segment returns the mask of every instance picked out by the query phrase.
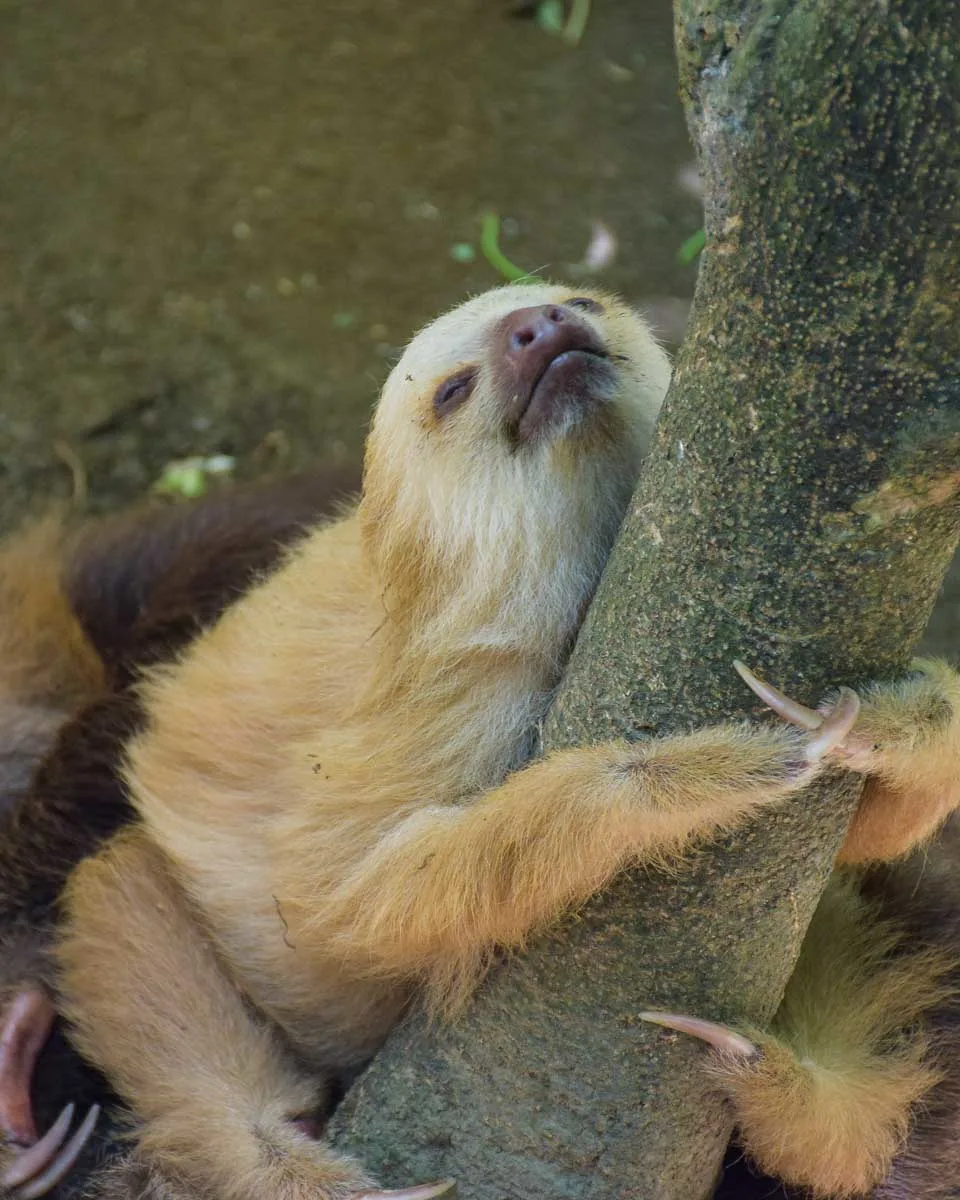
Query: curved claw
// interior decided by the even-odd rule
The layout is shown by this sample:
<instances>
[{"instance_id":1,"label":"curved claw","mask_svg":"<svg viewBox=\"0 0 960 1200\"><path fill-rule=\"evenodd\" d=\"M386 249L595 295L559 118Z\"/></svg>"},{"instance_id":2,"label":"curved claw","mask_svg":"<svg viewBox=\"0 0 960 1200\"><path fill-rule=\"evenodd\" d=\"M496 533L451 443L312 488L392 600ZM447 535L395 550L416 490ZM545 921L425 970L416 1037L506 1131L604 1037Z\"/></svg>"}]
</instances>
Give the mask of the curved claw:
<instances>
[{"instance_id":1,"label":"curved claw","mask_svg":"<svg viewBox=\"0 0 960 1200\"><path fill-rule=\"evenodd\" d=\"M14 1188L24 1183L48 1165L59 1149L66 1136L73 1118L75 1107L74 1103L70 1101L60 1113L56 1121L41 1139L28 1149L19 1154L12 1164L8 1167L0 1178L0 1185L9 1188Z\"/></svg>"},{"instance_id":2,"label":"curved claw","mask_svg":"<svg viewBox=\"0 0 960 1200\"><path fill-rule=\"evenodd\" d=\"M836 704L826 716L791 699L772 685L759 678L741 660L734 660L734 667L747 686L773 711L788 723L816 734L807 742L806 755L809 762L816 762L839 748L853 728L859 714L860 702L857 693L848 688L840 688Z\"/></svg>"},{"instance_id":3,"label":"curved claw","mask_svg":"<svg viewBox=\"0 0 960 1200\"><path fill-rule=\"evenodd\" d=\"M638 1014L640 1019L699 1038L724 1054L743 1059L755 1058L760 1055L760 1050L753 1042L724 1025L703 1019L673 1013L654 1011L646 1011Z\"/></svg>"},{"instance_id":4,"label":"curved claw","mask_svg":"<svg viewBox=\"0 0 960 1200\"><path fill-rule=\"evenodd\" d=\"M435 1197L446 1197L450 1200L455 1200L457 1195L456 1182L450 1178L430 1184L420 1185L398 1190L384 1190L365 1193L357 1200L431 1200Z\"/></svg>"},{"instance_id":5,"label":"curved claw","mask_svg":"<svg viewBox=\"0 0 960 1200\"><path fill-rule=\"evenodd\" d=\"M54 1006L45 992L34 987L17 994L4 1015L0 1027L0 1133L16 1144L30 1146L38 1139L30 1102L30 1088L36 1060L48 1037L55 1017Z\"/></svg>"},{"instance_id":6,"label":"curved claw","mask_svg":"<svg viewBox=\"0 0 960 1200\"><path fill-rule=\"evenodd\" d=\"M47 1193L66 1176L75 1164L94 1130L101 1110L99 1105L94 1104L88 1111L81 1125L44 1172L32 1178L15 1192L14 1200L36 1200Z\"/></svg>"},{"instance_id":7,"label":"curved claw","mask_svg":"<svg viewBox=\"0 0 960 1200\"><path fill-rule=\"evenodd\" d=\"M732 664L740 677L756 696L773 711L788 723L810 731L819 729L824 720L822 714L791 699L772 685L761 679L740 660L735 659Z\"/></svg>"},{"instance_id":8,"label":"curved claw","mask_svg":"<svg viewBox=\"0 0 960 1200\"><path fill-rule=\"evenodd\" d=\"M101 1110L99 1105L94 1104L87 1113L81 1125L69 1140L64 1142L75 1112L75 1105L71 1102L62 1110L54 1124L36 1144L21 1153L0 1177L0 1189L11 1190L14 1200L37 1200L60 1182L73 1167L95 1128Z\"/></svg>"},{"instance_id":9,"label":"curved claw","mask_svg":"<svg viewBox=\"0 0 960 1200\"><path fill-rule=\"evenodd\" d=\"M848 688L841 688L835 705L823 721L816 735L806 743L806 754L809 762L815 762L841 747L856 722L860 708L860 701L856 692Z\"/></svg>"}]
</instances>

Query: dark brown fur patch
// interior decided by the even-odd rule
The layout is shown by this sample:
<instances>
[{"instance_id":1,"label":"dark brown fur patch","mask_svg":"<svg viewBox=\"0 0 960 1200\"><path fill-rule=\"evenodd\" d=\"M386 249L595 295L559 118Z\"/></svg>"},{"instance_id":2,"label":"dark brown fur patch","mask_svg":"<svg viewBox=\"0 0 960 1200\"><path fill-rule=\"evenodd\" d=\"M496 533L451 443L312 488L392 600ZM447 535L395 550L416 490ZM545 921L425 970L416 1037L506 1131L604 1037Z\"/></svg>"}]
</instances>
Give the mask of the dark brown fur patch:
<instances>
[{"instance_id":1,"label":"dark brown fur patch","mask_svg":"<svg viewBox=\"0 0 960 1200\"><path fill-rule=\"evenodd\" d=\"M8 777L20 786L5 793L12 798L6 812L0 806L0 999L25 978L50 979L46 951L55 919L57 898L70 869L133 815L118 773L123 747L144 716L135 685L142 667L170 660L279 560L286 548L360 483L357 475L344 470L240 489L196 503L126 516L84 527L66 542L63 579L66 593L84 632L108 668L109 691L65 723L24 791L24 775L32 764L25 750L34 750L40 735L49 740L64 714L52 714L50 728L12 728L14 745L0 760L0 786ZM58 1027L40 1058L32 1096L40 1129L47 1126L65 1102L75 1100L81 1109L95 1100L112 1099L103 1079L80 1060ZM82 1191L88 1170L102 1159L114 1134L101 1119L100 1133L71 1177L52 1194L64 1200Z\"/></svg>"}]
</instances>

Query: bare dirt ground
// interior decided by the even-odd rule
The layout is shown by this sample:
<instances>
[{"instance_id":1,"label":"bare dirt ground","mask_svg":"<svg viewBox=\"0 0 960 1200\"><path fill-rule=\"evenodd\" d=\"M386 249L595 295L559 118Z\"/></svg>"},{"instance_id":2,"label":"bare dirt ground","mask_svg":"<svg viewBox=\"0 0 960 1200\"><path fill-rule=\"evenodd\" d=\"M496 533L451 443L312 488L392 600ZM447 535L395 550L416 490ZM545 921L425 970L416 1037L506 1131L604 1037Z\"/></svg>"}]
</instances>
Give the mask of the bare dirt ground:
<instances>
[{"instance_id":1,"label":"bare dirt ground","mask_svg":"<svg viewBox=\"0 0 960 1200\"><path fill-rule=\"evenodd\" d=\"M0 179L0 527L9 528L30 508L73 495L95 511L148 491L171 459L219 452L236 456L239 476L358 456L371 404L392 360L417 326L462 297L500 281L479 252L473 263L456 260L454 246L478 244L480 215L491 208L507 221L502 246L520 265L562 278L575 277L595 219L604 221L620 241L616 262L599 280L638 301L654 301L654 315L675 330L696 269L677 265L676 249L700 225L698 202L677 178L690 155L674 86L669 4L665 0L596 2L582 42L572 47L493 0L167 0L58 0L44 5L0 1L2 79Z\"/></svg>"}]
</instances>

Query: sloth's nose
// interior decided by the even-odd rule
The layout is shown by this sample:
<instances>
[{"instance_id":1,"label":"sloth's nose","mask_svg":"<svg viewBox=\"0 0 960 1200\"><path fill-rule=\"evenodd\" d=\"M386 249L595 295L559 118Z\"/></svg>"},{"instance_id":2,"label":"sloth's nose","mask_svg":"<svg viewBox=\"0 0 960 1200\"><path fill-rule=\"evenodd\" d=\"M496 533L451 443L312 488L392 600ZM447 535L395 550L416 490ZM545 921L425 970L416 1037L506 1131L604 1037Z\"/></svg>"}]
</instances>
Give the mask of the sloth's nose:
<instances>
[{"instance_id":1,"label":"sloth's nose","mask_svg":"<svg viewBox=\"0 0 960 1200\"><path fill-rule=\"evenodd\" d=\"M583 326L574 314L558 305L542 305L515 310L506 317L503 326L504 347L506 355L519 365L522 360L545 357L549 359L564 349L569 339L570 325Z\"/></svg>"},{"instance_id":2,"label":"sloth's nose","mask_svg":"<svg viewBox=\"0 0 960 1200\"><path fill-rule=\"evenodd\" d=\"M498 332L503 368L511 389L526 399L552 362L561 355L572 350L603 351L603 343L591 326L576 312L562 305L553 304L520 308L506 315L501 321Z\"/></svg>"},{"instance_id":3,"label":"sloth's nose","mask_svg":"<svg viewBox=\"0 0 960 1200\"><path fill-rule=\"evenodd\" d=\"M494 372L508 428L520 438L542 430L544 423L577 396L585 395L585 359L591 363L607 357L603 340L593 327L576 311L562 304L548 304L517 309L503 316L496 329ZM541 404L533 404L535 395L540 397Z\"/></svg>"}]
</instances>

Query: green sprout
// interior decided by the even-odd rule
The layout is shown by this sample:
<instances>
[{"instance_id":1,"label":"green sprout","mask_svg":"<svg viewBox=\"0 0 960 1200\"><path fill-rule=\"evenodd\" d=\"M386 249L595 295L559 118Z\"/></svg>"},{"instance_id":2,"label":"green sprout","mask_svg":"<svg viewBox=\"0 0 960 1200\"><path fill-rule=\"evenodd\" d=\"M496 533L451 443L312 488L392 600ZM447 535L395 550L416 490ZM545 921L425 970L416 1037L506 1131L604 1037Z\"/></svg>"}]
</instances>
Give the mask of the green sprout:
<instances>
[{"instance_id":1,"label":"green sprout","mask_svg":"<svg viewBox=\"0 0 960 1200\"><path fill-rule=\"evenodd\" d=\"M495 213L487 213L482 216L481 225L480 247L484 256L493 268L509 281L513 282L522 279L535 279L534 275L516 265L504 254L499 245L500 217Z\"/></svg>"},{"instance_id":2,"label":"green sprout","mask_svg":"<svg viewBox=\"0 0 960 1200\"><path fill-rule=\"evenodd\" d=\"M683 265L689 265L699 256L705 245L705 231L702 227L692 235L682 244L677 252L677 261Z\"/></svg>"},{"instance_id":3,"label":"green sprout","mask_svg":"<svg viewBox=\"0 0 960 1200\"><path fill-rule=\"evenodd\" d=\"M568 45L577 45L583 36L590 13L591 0L571 0L568 17L565 15L566 7L564 0L540 0L535 9L535 19L537 24L548 33L561 37Z\"/></svg>"},{"instance_id":4,"label":"green sprout","mask_svg":"<svg viewBox=\"0 0 960 1200\"><path fill-rule=\"evenodd\" d=\"M197 456L169 462L164 468L159 478L153 485L153 490L158 493L177 496L188 499L198 498L206 492L209 478L212 476L232 474L235 466L235 459L232 455L219 454L205 457Z\"/></svg>"}]
</instances>

